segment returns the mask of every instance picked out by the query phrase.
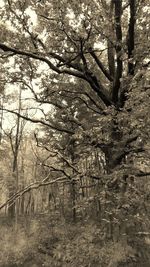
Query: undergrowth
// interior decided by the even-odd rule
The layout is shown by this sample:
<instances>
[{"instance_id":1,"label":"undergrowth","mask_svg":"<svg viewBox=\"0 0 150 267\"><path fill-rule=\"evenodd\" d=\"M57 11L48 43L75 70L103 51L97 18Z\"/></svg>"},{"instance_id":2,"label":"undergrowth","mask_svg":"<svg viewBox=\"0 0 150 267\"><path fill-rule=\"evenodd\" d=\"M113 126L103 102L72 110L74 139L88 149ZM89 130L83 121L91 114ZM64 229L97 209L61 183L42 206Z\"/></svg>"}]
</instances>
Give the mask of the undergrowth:
<instances>
[{"instance_id":1,"label":"undergrowth","mask_svg":"<svg viewBox=\"0 0 150 267\"><path fill-rule=\"evenodd\" d=\"M50 267L48 266L57 267L79 267L77 266L86 267L109 267L124 266L119 264L132 261L136 261L136 251L131 246L126 243L124 239L120 239L119 241L107 240L99 225L92 222L83 223L79 222L75 224L50 218L51 217L36 217L38 218L31 219L27 221L23 220L15 224L8 225L4 224L1 226L0 235L0 267L13 266L9 264L17 264L14 266L24 267L33 266L32 264L28 264L34 262L35 266L42 267L40 266Z\"/></svg>"}]
</instances>

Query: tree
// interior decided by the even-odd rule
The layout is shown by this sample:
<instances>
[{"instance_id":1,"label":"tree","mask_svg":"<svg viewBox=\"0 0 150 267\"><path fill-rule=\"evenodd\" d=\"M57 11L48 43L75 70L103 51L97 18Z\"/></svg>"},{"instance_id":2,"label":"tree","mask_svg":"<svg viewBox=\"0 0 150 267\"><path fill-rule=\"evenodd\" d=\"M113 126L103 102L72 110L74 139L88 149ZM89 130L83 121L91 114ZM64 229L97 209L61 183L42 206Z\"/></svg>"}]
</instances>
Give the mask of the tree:
<instances>
[{"instance_id":1,"label":"tree","mask_svg":"<svg viewBox=\"0 0 150 267\"><path fill-rule=\"evenodd\" d=\"M100 213L103 220L108 221L109 237L118 239L121 234L126 234L133 222L137 225L134 229L137 233L141 226L136 215L139 213L141 217L148 216L146 212L142 213L146 201L145 196L149 196L139 178L150 174L139 167L139 162L144 158L148 162L149 136L149 119L147 115L149 108L148 98L149 94L148 73L149 64L148 31L149 27L148 10L149 5L148 1L133 0L125 1L120 0L104 1L85 1L84 3L64 0L65 1L50 1L39 2L35 5L35 1L6 1L3 7L3 21L9 18L9 31L11 31L11 39L7 34L2 36L3 38L0 44L1 54L4 62L13 58L18 70L19 75L14 82L23 82L32 92L37 102L50 104L50 112L45 116L45 120L25 118L36 123L40 122L47 127L57 142L52 144L53 152L61 153L62 162L64 162L63 175L72 182L79 180L86 176L93 181L99 181L101 190L96 196L101 204ZM99 162L104 166L95 173L88 168L81 168L80 163L85 154L97 167ZM97 150L102 159L95 162L89 152ZM41 95L36 93L36 83L41 91ZM119 221L118 226L119 230L116 231L115 220ZM126 211L128 212L127 224L123 223L127 216ZM6 72L6 77L10 79L10 74ZM141 44L144 39L146 44ZM19 116L18 112L12 112Z\"/></svg>"}]
</instances>

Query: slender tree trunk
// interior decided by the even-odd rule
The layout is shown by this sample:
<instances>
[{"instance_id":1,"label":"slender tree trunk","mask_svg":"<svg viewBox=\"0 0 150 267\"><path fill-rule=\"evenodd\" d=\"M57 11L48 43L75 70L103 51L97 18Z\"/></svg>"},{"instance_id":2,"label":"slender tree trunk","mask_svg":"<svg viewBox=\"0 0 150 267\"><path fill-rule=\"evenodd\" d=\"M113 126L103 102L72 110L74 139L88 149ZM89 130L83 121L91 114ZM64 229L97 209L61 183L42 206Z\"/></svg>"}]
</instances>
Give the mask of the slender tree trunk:
<instances>
[{"instance_id":1,"label":"slender tree trunk","mask_svg":"<svg viewBox=\"0 0 150 267\"><path fill-rule=\"evenodd\" d=\"M11 185L11 188L9 193L9 197L12 197L18 189L18 156L20 143L22 135L20 128L20 123L21 119L19 115L17 118L17 125L15 137L15 144L12 143L13 157L12 175L13 179L12 180L13 185ZM18 202L14 203L10 203L10 205L8 208L8 214L12 219L16 214L16 219L17 221L18 211ZM19 96L19 101L18 112L20 115L21 111L21 89L20 87ZM12 136L11 138L11 143L12 141Z\"/></svg>"}]
</instances>

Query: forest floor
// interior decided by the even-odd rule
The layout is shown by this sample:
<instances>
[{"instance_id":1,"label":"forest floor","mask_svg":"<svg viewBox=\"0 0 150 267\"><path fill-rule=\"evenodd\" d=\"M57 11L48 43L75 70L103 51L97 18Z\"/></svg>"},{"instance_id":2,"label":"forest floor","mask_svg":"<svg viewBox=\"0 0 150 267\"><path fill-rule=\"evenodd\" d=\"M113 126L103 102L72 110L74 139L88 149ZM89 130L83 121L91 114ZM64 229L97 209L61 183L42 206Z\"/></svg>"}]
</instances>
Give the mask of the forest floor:
<instances>
[{"instance_id":1,"label":"forest floor","mask_svg":"<svg viewBox=\"0 0 150 267\"><path fill-rule=\"evenodd\" d=\"M50 267L79 267L77 266L86 267L149 267L150 263L144 261L145 256L141 253L150 253L146 245L146 250L143 248L137 252L131 245L127 244L124 240L114 241L110 239L106 239L106 233L101 228L99 223L90 220L84 221L80 221L75 223L67 221L63 219L60 220L59 216L41 215L37 216L28 216L20 218L19 220L12 223L6 218L0 218L0 267L43 267L41 266ZM143 246L144 243L140 245Z\"/></svg>"}]
</instances>

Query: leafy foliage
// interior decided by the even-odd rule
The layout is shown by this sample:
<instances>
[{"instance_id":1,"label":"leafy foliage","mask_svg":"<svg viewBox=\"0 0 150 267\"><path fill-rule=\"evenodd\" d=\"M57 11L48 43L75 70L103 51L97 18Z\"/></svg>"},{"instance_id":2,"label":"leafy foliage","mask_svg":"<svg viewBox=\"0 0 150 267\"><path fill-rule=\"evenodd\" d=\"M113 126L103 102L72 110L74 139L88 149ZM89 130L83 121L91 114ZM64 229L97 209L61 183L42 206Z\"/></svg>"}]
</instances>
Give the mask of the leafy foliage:
<instances>
[{"instance_id":1,"label":"leafy foliage","mask_svg":"<svg viewBox=\"0 0 150 267\"><path fill-rule=\"evenodd\" d=\"M37 146L33 163L35 170L31 175L38 189L42 185L45 189L37 191L37 195L33 193L33 184L29 185L26 192L30 191L33 202L29 201L31 213L38 205L42 211L57 212L65 219L71 216L75 223L79 218L84 221L93 219L100 222L100 228L104 236L100 238L100 248L93 245L94 232L87 233L87 229L70 241L61 233L64 240L54 247L52 257L47 259L54 266L75 266L79 264L86 267L90 258L91 267L101 262L102 266L116 266L119 261L126 261L129 255L134 258L134 252L138 250L138 242L143 242L143 234L149 231L148 221L149 195L149 137L150 130L149 111L149 98L150 94L149 79L149 48L148 44L149 18L149 1L128 1L124 0L102 1L60 1L29 1L7 1L2 5L1 61L4 63L1 74L3 83L2 93L11 84L13 91L16 86L30 91L34 99L39 105L41 118L29 115L32 113L22 114L4 107L3 109L31 122L43 124L35 132L34 136ZM126 242L121 247L122 236L126 236ZM139 240L134 237L141 235ZM22 190L19 195L24 195ZM78 257L81 250L82 256ZM56 181L53 185L49 183ZM95 232L99 231L96 227ZM3 205L7 206L8 202Z\"/></svg>"}]
</instances>

